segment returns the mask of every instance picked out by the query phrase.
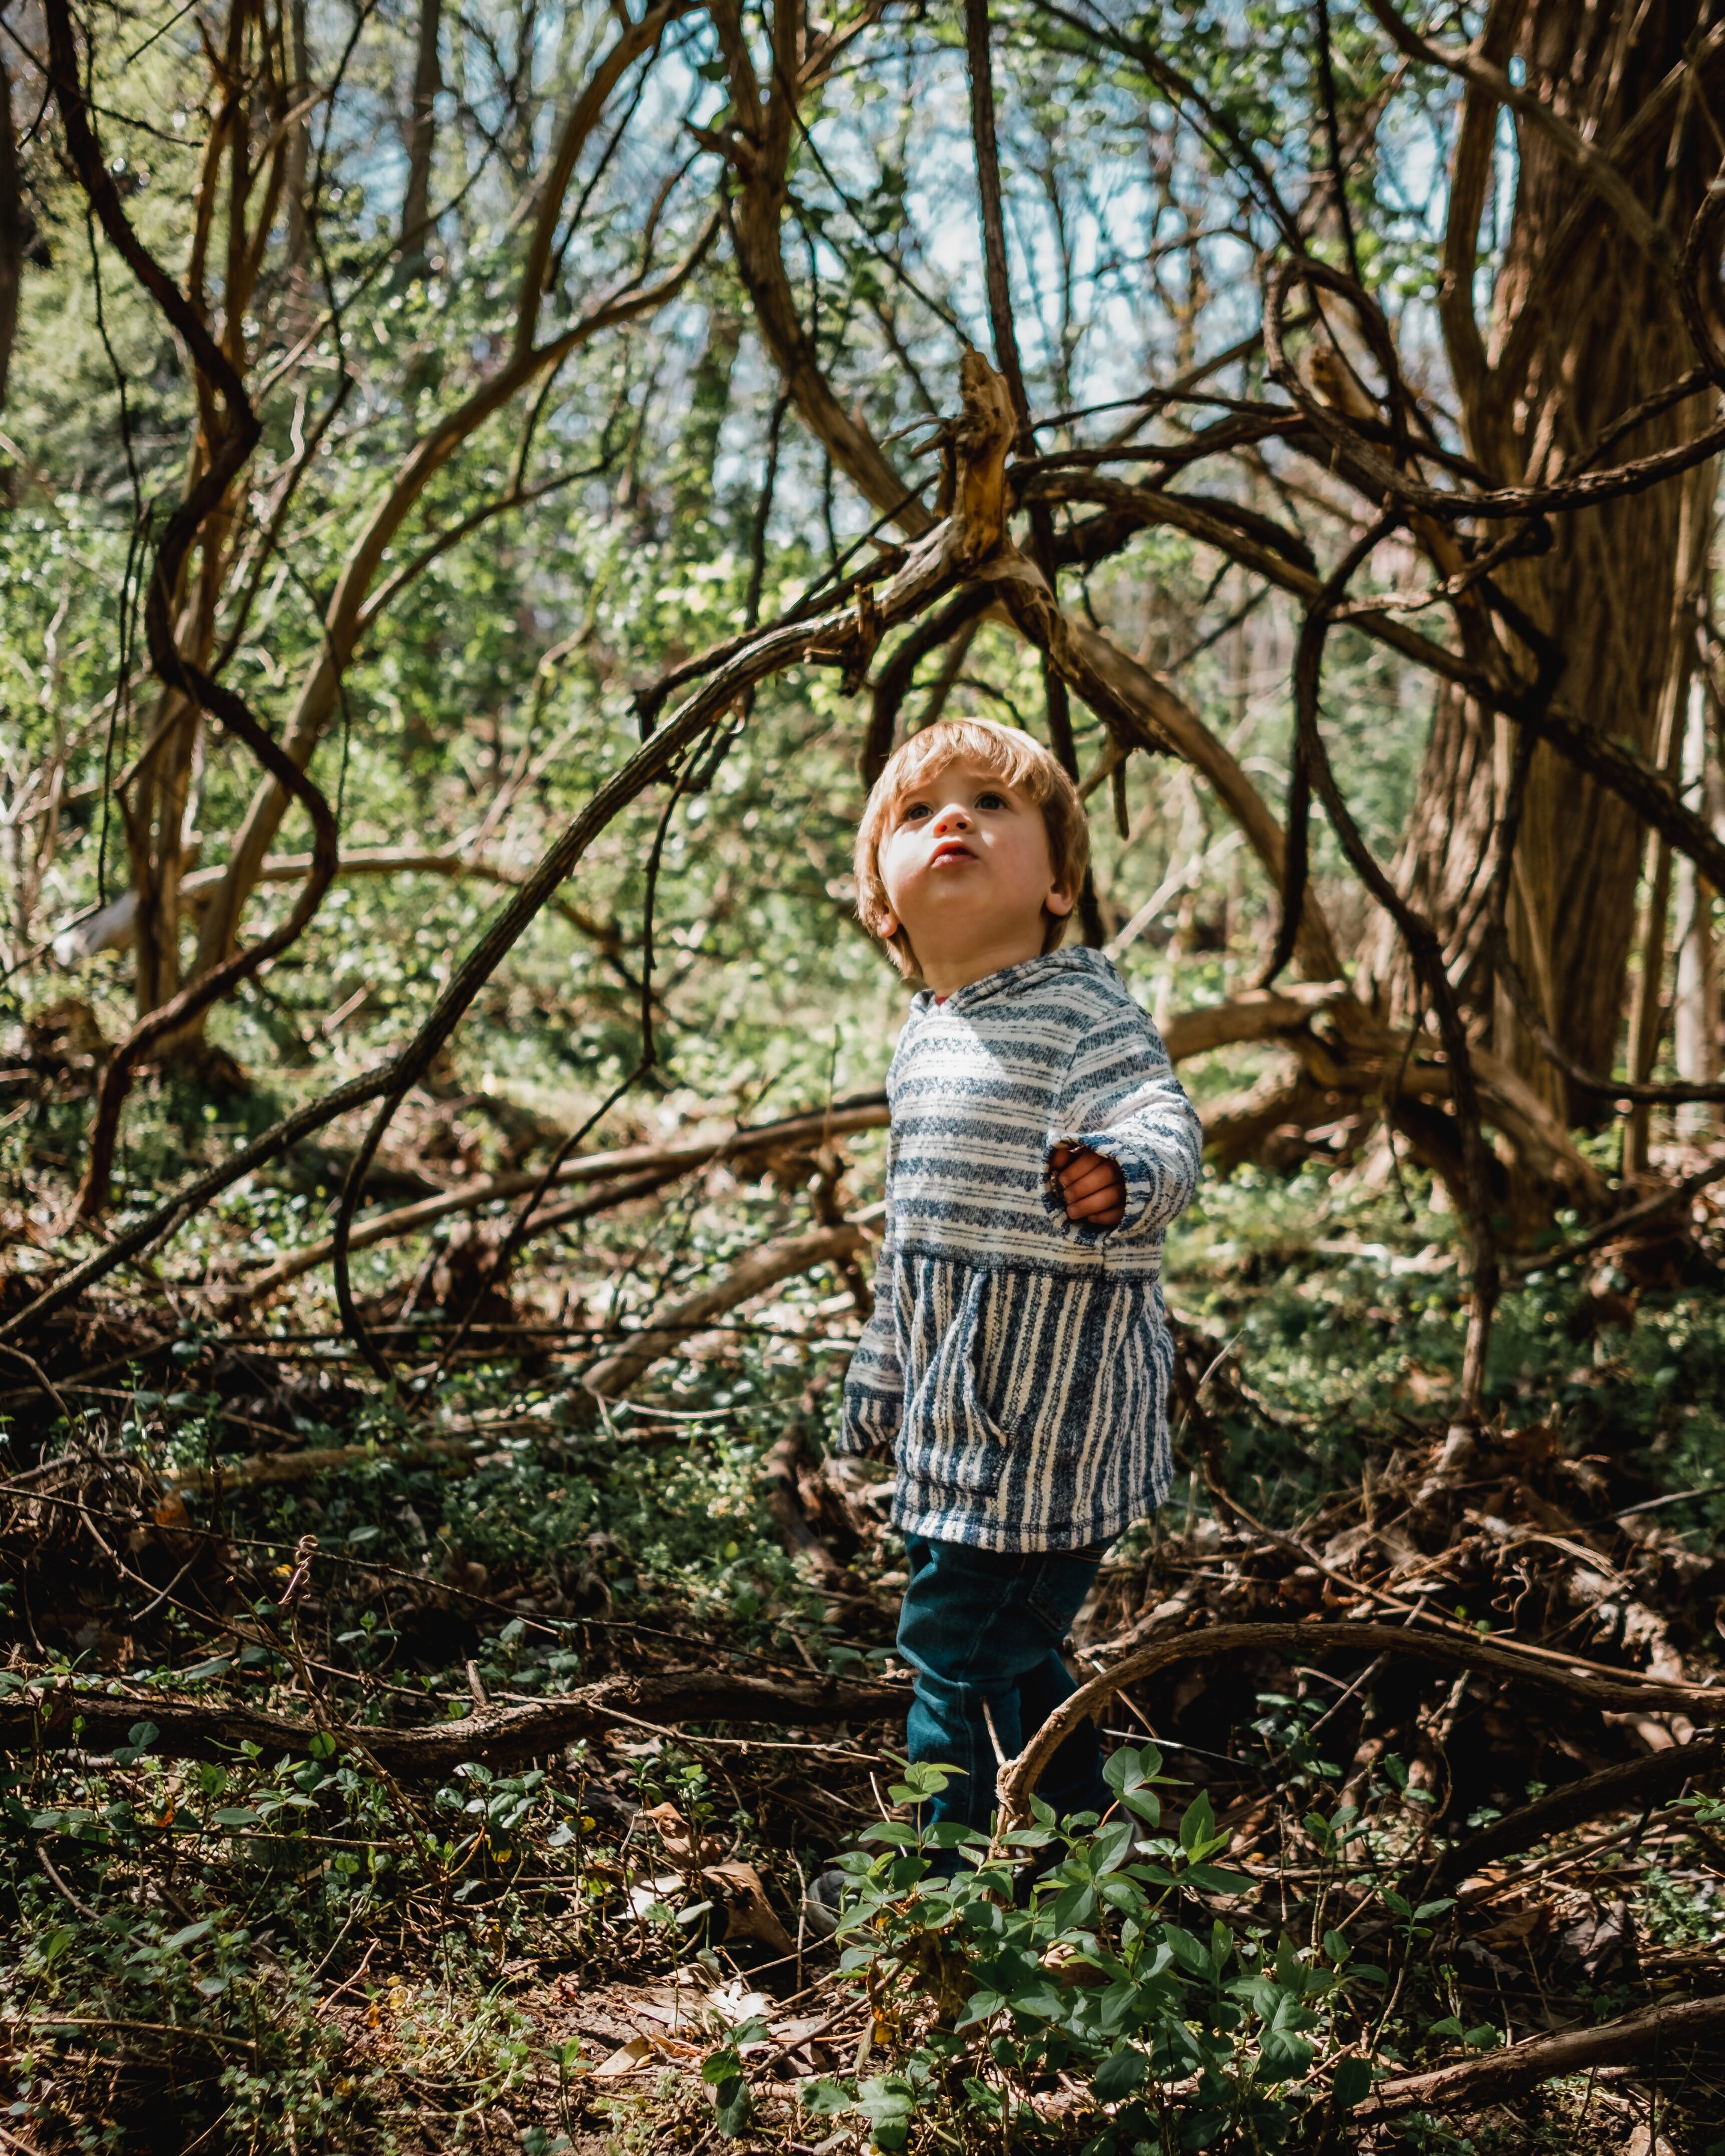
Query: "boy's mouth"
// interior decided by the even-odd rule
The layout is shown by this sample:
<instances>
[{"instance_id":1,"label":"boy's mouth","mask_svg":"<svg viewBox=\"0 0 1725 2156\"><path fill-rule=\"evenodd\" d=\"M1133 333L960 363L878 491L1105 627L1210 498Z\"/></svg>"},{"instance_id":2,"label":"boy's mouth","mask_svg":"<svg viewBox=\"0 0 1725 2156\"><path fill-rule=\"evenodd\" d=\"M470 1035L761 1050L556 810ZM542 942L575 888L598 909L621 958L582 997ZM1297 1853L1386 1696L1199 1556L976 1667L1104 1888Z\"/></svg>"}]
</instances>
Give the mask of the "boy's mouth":
<instances>
[{"instance_id":1,"label":"boy's mouth","mask_svg":"<svg viewBox=\"0 0 1725 2156\"><path fill-rule=\"evenodd\" d=\"M968 847L957 839L948 839L940 843L934 850L932 859L933 865L938 865L944 861L960 860L973 860L976 858Z\"/></svg>"}]
</instances>

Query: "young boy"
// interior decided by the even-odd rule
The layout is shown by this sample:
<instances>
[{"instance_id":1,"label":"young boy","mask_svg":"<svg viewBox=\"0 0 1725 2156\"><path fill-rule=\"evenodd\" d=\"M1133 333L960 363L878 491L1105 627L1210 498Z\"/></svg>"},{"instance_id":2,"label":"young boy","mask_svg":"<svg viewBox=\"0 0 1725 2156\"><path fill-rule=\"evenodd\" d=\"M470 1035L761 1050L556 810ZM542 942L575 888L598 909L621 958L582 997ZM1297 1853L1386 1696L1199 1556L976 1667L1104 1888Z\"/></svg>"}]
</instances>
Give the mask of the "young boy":
<instances>
[{"instance_id":1,"label":"young boy","mask_svg":"<svg viewBox=\"0 0 1725 2156\"><path fill-rule=\"evenodd\" d=\"M906 1537L910 1565L896 1645L916 1675L908 1755L962 1769L931 1812L987 1831L993 1812L997 1750L1009 1758L1075 1686L1059 1651L1111 1538L1164 1499L1171 1476L1167 1405L1172 1349L1158 1281L1164 1229L1192 1199L1200 1167L1201 1128L1156 1031L1110 963L1091 948L1059 948L1088 861L1088 827L1075 787L1055 760L1024 734L987 722L948 721L924 729L895 753L870 794L855 850L859 913L906 975L922 978L891 1067L886 1226L875 1272L875 1310L849 1368L839 1449L856 1453L895 1445L899 1474L892 1518ZM1096 1730L1088 1722L1055 1753L1039 1791L1058 1815L1106 1807Z\"/></svg>"}]
</instances>

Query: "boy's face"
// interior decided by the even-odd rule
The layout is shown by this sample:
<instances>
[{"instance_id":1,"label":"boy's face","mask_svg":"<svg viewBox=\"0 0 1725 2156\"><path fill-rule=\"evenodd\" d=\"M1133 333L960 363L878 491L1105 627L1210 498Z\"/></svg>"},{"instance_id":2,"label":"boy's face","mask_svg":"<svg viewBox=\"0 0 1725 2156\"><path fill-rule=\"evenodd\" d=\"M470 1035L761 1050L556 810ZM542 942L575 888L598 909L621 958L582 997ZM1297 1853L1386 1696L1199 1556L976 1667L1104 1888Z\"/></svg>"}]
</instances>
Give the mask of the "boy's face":
<instances>
[{"instance_id":1,"label":"boy's face","mask_svg":"<svg viewBox=\"0 0 1725 2156\"><path fill-rule=\"evenodd\" d=\"M1041 808L981 763L957 759L898 797L879 847L878 863L894 916L886 933L904 927L924 977L937 995L1042 952L1046 916L1069 914L1074 897L1055 886L1047 830Z\"/></svg>"}]
</instances>

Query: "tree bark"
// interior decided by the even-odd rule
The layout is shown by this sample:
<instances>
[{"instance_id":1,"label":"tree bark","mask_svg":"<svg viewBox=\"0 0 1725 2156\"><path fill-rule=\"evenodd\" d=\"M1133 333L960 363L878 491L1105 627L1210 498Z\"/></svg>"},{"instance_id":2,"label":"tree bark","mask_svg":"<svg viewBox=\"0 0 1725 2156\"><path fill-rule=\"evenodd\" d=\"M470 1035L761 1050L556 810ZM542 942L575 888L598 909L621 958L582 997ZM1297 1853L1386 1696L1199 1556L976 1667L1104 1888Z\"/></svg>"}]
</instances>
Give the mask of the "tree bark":
<instances>
[{"instance_id":1,"label":"tree bark","mask_svg":"<svg viewBox=\"0 0 1725 2156\"><path fill-rule=\"evenodd\" d=\"M439 55L442 0L421 0L415 70L407 141L408 170L404 192L398 244L401 271L406 275L424 264L429 253L430 180L435 141L435 99L442 86Z\"/></svg>"},{"instance_id":2,"label":"tree bark","mask_svg":"<svg viewBox=\"0 0 1725 2156\"><path fill-rule=\"evenodd\" d=\"M11 80L5 64L3 52L0 52L0 411L5 410L10 358L16 339L25 243L25 231L15 131L13 118Z\"/></svg>"},{"instance_id":3,"label":"tree bark","mask_svg":"<svg viewBox=\"0 0 1725 2156\"><path fill-rule=\"evenodd\" d=\"M1720 993L1717 947L1713 923L1713 890L1686 856L1677 860L1678 957L1674 1029L1674 1061L1680 1079L1704 1083L1715 1082L1719 1075L1718 1032ZM1686 794L1707 812L1714 810L1718 778L1708 751L1706 702L1697 684L1691 684L1682 773ZM1717 1103L1689 1103L1678 1109L1676 1120L1678 1133L1692 1140L1702 1140L1718 1132L1722 1117Z\"/></svg>"},{"instance_id":4,"label":"tree bark","mask_svg":"<svg viewBox=\"0 0 1725 2156\"><path fill-rule=\"evenodd\" d=\"M1452 168L1440 313L1469 454L1504 483L1522 484L1574 461L1609 421L1691 367L1694 357L1665 267L1595 192L1579 192L1572 162L1546 128L1520 126L1515 204L1487 326L1479 324L1473 300L1481 219L1498 177L1499 100L1476 80L1466 90ZM1567 655L1559 694L1592 732L1618 737L1656 762L1661 705L1671 695L1686 630L1673 603L1684 581L1685 507L1710 501L1716 475L1708 465L1686 485L1666 486L1553 521L1553 545L1544 557L1506 565L1500 584ZM1590 11L1582 0L1494 0L1479 50L1498 69L1521 59L1528 82L1566 124L1607 153L1657 232L1679 244L1707 184L1713 153L1694 103L1672 110L1667 80L1705 19L1698 0L1663 0L1630 24L1620 11ZM1529 773L1510 910L1511 944L1526 976L1545 995L1556 1036L1578 1061L1609 1070L1616 1056L1643 838L1635 816L1570 761L1542 743ZM1443 932L1453 974L1476 1009L1490 1008L1483 957L1485 844L1506 787L1513 730L1451 687L1440 690L1400 865L1402 886ZM1596 1114L1599 1103L1572 1091L1500 999L1491 1011L1493 1046L1572 1122ZM1627 451L1645 454L1697 436L1717 416L1712 392L1681 403L1635 430ZM1416 999L1412 973L1384 936L1373 945L1370 968L1391 1011L1405 1016Z\"/></svg>"}]
</instances>

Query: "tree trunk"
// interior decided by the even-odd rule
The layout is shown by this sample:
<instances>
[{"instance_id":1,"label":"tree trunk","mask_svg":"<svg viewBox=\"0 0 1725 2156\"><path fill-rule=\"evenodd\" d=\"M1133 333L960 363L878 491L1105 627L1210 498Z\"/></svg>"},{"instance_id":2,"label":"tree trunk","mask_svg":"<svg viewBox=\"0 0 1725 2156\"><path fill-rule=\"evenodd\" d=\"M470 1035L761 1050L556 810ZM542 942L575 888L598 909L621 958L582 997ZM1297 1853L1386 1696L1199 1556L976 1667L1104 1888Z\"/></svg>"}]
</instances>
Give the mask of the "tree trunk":
<instances>
[{"instance_id":1,"label":"tree trunk","mask_svg":"<svg viewBox=\"0 0 1725 2156\"><path fill-rule=\"evenodd\" d=\"M285 189L288 218L287 264L294 301L300 311L305 310L310 245L310 228L305 200L311 137L309 113L302 113L293 123L288 137ZM306 0L290 0L288 13L289 108L295 112L305 104L311 90L306 27Z\"/></svg>"},{"instance_id":2,"label":"tree trunk","mask_svg":"<svg viewBox=\"0 0 1725 2156\"><path fill-rule=\"evenodd\" d=\"M1679 1076L1686 1081L1713 1084L1719 1076L1718 1033L1720 992L1717 948L1713 924L1713 892L1686 856L1677 862L1677 973L1674 1024L1674 1062ZM1699 683L1692 684L1682 766L1686 795L1717 820L1717 777L1708 754L1706 701ZM1701 1102L1681 1106L1675 1119L1680 1136L1701 1142L1716 1135L1722 1125L1718 1104Z\"/></svg>"},{"instance_id":3,"label":"tree trunk","mask_svg":"<svg viewBox=\"0 0 1725 2156\"><path fill-rule=\"evenodd\" d=\"M12 105L11 80L0 52L0 410L5 409L10 358L16 337L25 243L25 228Z\"/></svg>"},{"instance_id":4,"label":"tree trunk","mask_svg":"<svg viewBox=\"0 0 1725 2156\"><path fill-rule=\"evenodd\" d=\"M400 264L404 272L424 264L429 252L430 182L435 134L434 100L442 86L439 57L441 0L422 0L410 120L408 135L408 173L404 193L399 240Z\"/></svg>"},{"instance_id":5,"label":"tree trunk","mask_svg":"<svg viewBox=\"0 0 1725 2156\"><path fill-rule=\"evenodd\" d=\"M1611 420L1694 364L1672 289L1543 132L1519 128L1514 210L1486 329L1476 320L1474 270L1482 215L1499 182L1499 106L1471 87L1456 137L1440 312L1469 453L1505 484L1518 484L1576 459ZM1711 465L1688 480L1553 521L1551 551L1502 570L1501 584L1567 654L1558 696L1588 725L1625 739L1654 761L1662 711L1680 701L1691 628L1679 600L1717 476ZM1642 830L1630 810L1553 751L1541 746L1530 769L1510 910L1511 945L1566 1050L1586 1066L1609 1070L1615 1060L1641 864ZM1676 108L1654 97L1704 20L1698 0L1658 0L1641 14L1589 9L1584 0L1494 0L1481 45L1500 67L1517 57L1568 125L1615 154L1634 192L1677 249L1707 184L1714 156L1695 103ZM1440 692L1400 865L1404 885L1444 932L1454 974L1476 1011L1490 1012L1492 1047L1572 1122L1597 1114L1598 1100L1567 1086L1491 988L1481 952L1488 839L1507 777L1514 730L1448 689ZM1700 433L1714 418L1717 399L1708 391L1638 429L1610 454L1640 457ZM1370 954L1382 1000L1404 1018L1416 998L1411 971L1384 940Z\"/></svg>"}]
</instances>

